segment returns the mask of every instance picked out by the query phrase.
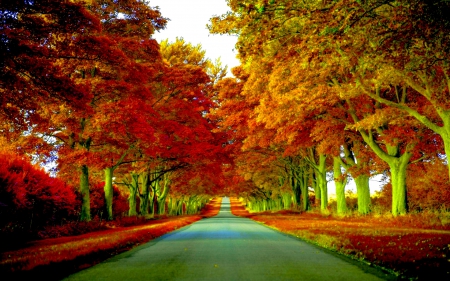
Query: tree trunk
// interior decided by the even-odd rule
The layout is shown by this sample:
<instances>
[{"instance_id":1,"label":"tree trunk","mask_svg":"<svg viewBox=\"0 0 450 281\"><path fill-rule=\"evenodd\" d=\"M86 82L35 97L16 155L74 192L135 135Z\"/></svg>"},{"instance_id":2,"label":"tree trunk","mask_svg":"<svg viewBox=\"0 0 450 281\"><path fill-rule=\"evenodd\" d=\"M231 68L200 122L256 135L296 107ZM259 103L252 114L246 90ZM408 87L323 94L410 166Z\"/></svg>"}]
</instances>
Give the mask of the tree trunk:
<instances>
[{"instance_id":1,"label":"tree trunk","mask_svg":"<svg viewBox=\"0 0 450 281\"><path fill-rule=\"evenodd\" d=\"M110 167L105 169L104 168L105 178L104 192L107 215L107 219L109 220L113 220L113 207L112 209L113 201L113 187L112 183L113 175L113 168Z\"/></svg>"},{"instance_id":2,"label":"tree trunk","mask_svg":"<svg viewBox=\"0 0 450 281\"><path fill-rule=\"evenodd\" d=\"M317 177L320 190L321 210L323 211L327 209L328 205L328 192L327 188L326 171L326 156L324 155L320 155L319 158L319 164L317 168L318 170Z\"/></svg>"},{"instance_id":3,"label":"tree trunk","mask_svg":"<svg viewBox=\"0 0 450 281\"><path fill-rule=\"evenodd\" d=\"M166 208L165 199L167 198L163 197L165 198L158 198L158 214L162 215L166 214Z\"/></svg>"},{"instance_id":4,"label":"tree trunk","mask_svg":"<svg viewBox=\"0 0 450 281\"><path fill-rule=\"evenodd\" d=\"M314 203L316 206L320 204L321 195L320 190L320 186L319 186L317 178L315 169L311 169L311 180L312 178L311 184L314 191L315 198Z\"/></svg>"},{"instance_id":5,"label":"tree trunk","mask_svg":"<svg viewBox=\"0 0 450 281\"><path fill-rule=\"evenodd\" d=\"M150 187L149 180L149 173L145 172L141 174L141 181L142 179L141 186L141 192L139 192L140 201L139 210L140 215L144 216L149 214L148 209L149 209L148 205L149 201L149 191Z\"/></svg>"},{"instance_id":6,"label":"tree trunk","mask_svg":"<svg viewBox=\"0 0 450 281\"><path fill-rule=\"evenodd\" d=\"M169 209L168 211L169 215L173 216L177 216L181 214L181 208L179 208L183 205L179 203L182 201L182 200L178 198L172 197L173 196L169 197L169 202L168 207L169 205Z\"/></svg>"},{"instance_id":7,"label":"tree trunk","mask_svg":"<svg viewBox=\"0 0 450 281\"><path fill-rule=\"evenodd\" d=\"M364 174L362 174L355 178L354 178L356 186L357 191L358 213L364 215L369 213L370 212L371 200L370 195L369 180L369 176Z\"/></svg>"},{"instance_id":8,"label":"tree trunk","mask_svg":"<svg viewBox=\"0 0 450 281\"><path fill-rule=\"evenodd\" d=\"M443 140L444 145L444 149L445 153L447 156L447 160L449 159L450 151L450 132L447 131L450 131L450 127L446 132L445 134L440 134ZM448 180L450 181L450 165L447 165L448 169L449 176ZM450 126L450 125L444 123L445 126L446 124L446 130L448 126L449 128Z\"/></svg>"},{"instance_id":9,"label":"tree trunk","mask_svg":"<svg viewBox=\"0 0 450 281\"><path fill-rule=\"evenodd\" d=\"M139 185L138 178L139 180L139 175L134 173L130 176L132 176L132 181L131 185L129 185L130 194L128 199L129 203L129 210L128 215L131 216L137 216L136 206L137 206L136 198L137 196L137 192Z\"/></svg>"},{"instance_id":10,"label":"tree trunk","mask_svg":"<svg viewBox=\"0 0 450 281\"><path fill-rule=\"evenodd\" d=\"M155 212L155 208L154 204L155 200L155 191L150 183L149 189L150 188L148 196L148 202L149 206L148 207L152 216L154 216Z\"/></svg>"},{"instance_id":11,"label":"tree trunk","mask_svg":"<svg viewBox=\"0 0 450 281\"><path fill-rule=\"evenodd\" d=\"M292 195L289 193L283 193L282 195L283 209L286 210L290 209L292 205Z\"/></svg>"},{"instance_id":12,"label":"tree trunk","mask_svg":"<svg viewBox=\"0 0 450 281\"><path fill-rule=\"evenodd\" d=\"M294 175L297 172L293 171L292 170L292 175L289 176L288 179L290 182L291 187L294 194L294 201L295 205L299 206L300 208L301 204L301 184L298 179L298 177Z\"/></svg>"},{"instance_id":13,"label":"tree trunk","mask_svg":"<svg viewBox=\"0 0 450 281\"><path fill-rule=\"evenodd\" d=\"M309 178L307 173L303 173L301 177L302 177L300 181L301 197L301 209L302 211L306 211L309 210L310 207L309 198L308 186Z\"/></svg>"},{"instance_id":14,"label":"tree trunk","mask_svg":"<svg viewBox=\"0 0 450 281\"><path fill-rule=\"evenodd\" d=\"M333 158L333 166L334 178L336 190L337 212L338 215L342 215L346 213L347 211L347 205L346 201L345 194L346 179L342 179L342 174L340 162L340 157L338 156Z\"/></svg>"},{"instance_id":15,"label":"tree trunk","mask_svg":"<svg viewBox=\"0 0 450 281\"><path fill-rule=\"evenodd\" d=\"M106 207L107 215L107 219L109 220L113 220L113 186L112 181L113 183L113 178L114 170L120 165L127 154L125 151L115 165L112 166L105 169L104 168L105 177L104 194Z\"/></svg>"},{"instance_id":16,"label":"tree trunk","mask_svg":"<svg viewBox=\"0 0 450 281\"><path fill-rule=\"evenodd\" d=\"M167 177L167 175L165 175L162 180L163 184L162 191L160 186L159 189L161 192L158 197L158 206L159 206L158 210L158 214L165 214L166 212L166 206L165 202L170 190L170 181ZM157 183L159 186L159 181Z\"/></svg>"},{"instance_id":17,"label":"tree trunk","mask_svg":"<svg viewBox=\"0 0 450 281\"><path fill-rule=\"evenodd\" d=\"M153 196L153 201L152 206L153 204L152 215L155 216L153 215L158 214L159 208L159 202L157 193L155 192Z\"/></svg>"},{"instance_id":18,"label":"tree trunk","mask_svg":"<svg viewBox=\"0 0 450 281\"><path fill-rule=\"evenodd\" d=\"M377 143L373 140L372 136L364 132L360 132L365 141L379 157L389 165L391 174L392 196L392 213L394 216L407 214L406 179L406 171L409 161L412 156L412 150L416 144L411 143L407 144L406 151L400 154L400 145L390 145L386 144L387 153L383 151Z\"/></svg>"},{"instance_id":19,"label":"tree trunk","mask_svg":"<svg viewBox=\"0 0 450 281\"><path fill-rule=\"evenodd\" d=\"M412 155L409 153L404 153L401 157L393 160L388 163L391 172L392 198L392 213L394 216L406 214L408 209L407 203L406 180L406 173L408 162Z\"/></svg>"},{"instance_id":20,"label":"tree trunk","mask_svg":"<svg viewBox=\"0 0 450 281\"><path fill-rule=\"evenodd\" d=\"M89 180L89 171L87 166L83 165L81 168L80 185L80 191L82 198L82 204L80 218L81 221L89 221L91 220L90 209L90 201Z\"/></svg>"}]
</instances>

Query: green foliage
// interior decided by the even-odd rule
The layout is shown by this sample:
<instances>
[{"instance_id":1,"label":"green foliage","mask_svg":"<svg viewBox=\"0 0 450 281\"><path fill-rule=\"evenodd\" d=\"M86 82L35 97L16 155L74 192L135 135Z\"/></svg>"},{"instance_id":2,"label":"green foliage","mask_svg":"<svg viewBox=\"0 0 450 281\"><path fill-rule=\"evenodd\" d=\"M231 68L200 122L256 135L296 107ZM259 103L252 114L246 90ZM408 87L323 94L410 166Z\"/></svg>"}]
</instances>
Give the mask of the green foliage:
<instances>
[{"instance_id":1,"label":"green foliage","mask_svg":"<svg viewBox=\"0 0 450 281\"><path fill-rule=\"evenodd\" d=\"M260 14L263 13L264 13L265 9L265 5L256 5L256 8L259 14L260 12Z\"/></svg>"},{"instance_id":2,"label":"green foliage","mask_svg":"<svg viewBox=\"0 0 450 281\"><path fill-rule=\"evenodd\" d=\"M320 33L320 35L325 36L335 34L339 31L339 28L338 27L334 27L326 26Z\"/></svg>"}]
</instances>

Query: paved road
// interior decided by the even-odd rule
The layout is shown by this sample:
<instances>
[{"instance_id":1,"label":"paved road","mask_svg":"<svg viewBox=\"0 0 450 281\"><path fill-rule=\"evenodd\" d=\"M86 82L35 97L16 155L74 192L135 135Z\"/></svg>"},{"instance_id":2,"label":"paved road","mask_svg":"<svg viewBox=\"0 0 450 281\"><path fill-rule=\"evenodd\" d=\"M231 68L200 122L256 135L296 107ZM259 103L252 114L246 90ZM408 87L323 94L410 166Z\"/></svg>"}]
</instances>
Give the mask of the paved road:
<instances>
[{"instance_id":1,"label":"paved road","mask_svg":"<svg viewBox=\"0 0 450 281\"><path fill-rule=\"evenodd\" d=\"M233 216L230 212L229 198L224 198L219 215L212 218L205 219L154 240L131 251L119 255L93 267L69 276L66 280L228 280L343 280L348 281L353 280L364 281L392 279L372 268L332 255L304 242L273 230L249 219Z\"/></svg>"}]
</instances>

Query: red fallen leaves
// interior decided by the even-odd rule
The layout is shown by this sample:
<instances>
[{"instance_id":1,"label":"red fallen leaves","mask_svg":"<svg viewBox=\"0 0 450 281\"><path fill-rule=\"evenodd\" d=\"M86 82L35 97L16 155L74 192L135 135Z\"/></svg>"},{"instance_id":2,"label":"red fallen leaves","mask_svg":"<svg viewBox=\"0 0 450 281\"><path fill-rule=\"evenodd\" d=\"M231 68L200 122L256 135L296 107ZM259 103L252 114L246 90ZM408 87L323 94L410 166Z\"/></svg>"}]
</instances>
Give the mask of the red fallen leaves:
<instances>
[{"instance_id":1,"label":"red fallen leaves","mask_svg":"<svg viewBox=\"0 0 450 281\"><path fill-rule=\"evenodd\" d=\"M237 216L247 217L251 217L250 213L249 213L238 199L234 197L232 197L230 198L231 210L232 214L236 215Z\"/></svg>"},{"instance_id":2,"label":"red fallen leaves","mask_svg":"<svg viewBox=\"0 0 450 281\"><path fill-rule=\"evenodd\" d=\"M158 221L152 221L148 224L131 227L118 228L75 236L38 241L31 247L15 251L2 253L0 264L1 271L10 272L31 270L37 266L48 265L52 263L58 263L73 260L78 257L99 254L103 252L108 252L115 254L125 251L140 243L144 243L152 239L201 219L201 216L190 216L166 219Z\"/></svg>"},{"instance_id":3,"label":"red fallen leaves","mask_svg":"<svg viewBox=\"0 0 450 281\"><path fill-rule=\"evenodd\" d=\"M95 232L77 236L41 240L33 243L31 247L26 248L15 251L5 252L0 254L0 271L10 275L16 272L32 270L39 266L53 266L58 267L58 263L69 262L74 262L73 266L78 268L90 266L92 264L85 264L87 260L97 263L108 256L128 250L135 246L192 223L206 217L210 217L216 215L220 208L221 198L210 201L205 207L199 215L173 217L157 220L152 220L143 225L127 227L119 227L108 230ZM80 257L84 258L80 261L76 259Z\"/></svg>"},{"instance_id":4,"label":"red fallen leaves","mask_svg":"<svg viewBox=\"0 0 450 281\"><path fill-rule=\"evenodd\" d=\"M222 201L222 198L214 198L203 208L200 215L204 217L211 217L216 215L219 213Z\"/></svg>"},{"instance_id":5,"label":"red fallen leaves","mask_svg":"<svg viewBox=\"0 0 450 281\"><path fill-rule=\"evenodd\" d=\"M257 221L262 222L269 226L319 245L353 257L394 271L395 274L412 278L429 278L430 276L449 277L450 259L450 226L433 226L431 220L424 215L410 215L402 217L364 217L336 218L315 213L296 213L285 211L274 213L256 213L250 214L237 199L233 198L231 202L231 210L233 214L250 218Z\"/></svg>"}]
</instances>

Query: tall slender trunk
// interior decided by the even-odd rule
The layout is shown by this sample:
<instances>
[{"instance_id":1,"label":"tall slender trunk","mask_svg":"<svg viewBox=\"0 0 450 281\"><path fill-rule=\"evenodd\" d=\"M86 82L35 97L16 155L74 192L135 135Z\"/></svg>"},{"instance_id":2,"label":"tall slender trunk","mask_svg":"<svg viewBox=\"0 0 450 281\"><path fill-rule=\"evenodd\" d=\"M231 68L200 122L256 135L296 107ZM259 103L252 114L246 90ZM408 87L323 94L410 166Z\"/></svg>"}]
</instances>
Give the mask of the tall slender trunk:
<instances>
[{"instance_id":1,"label":"tall slender trunk","mask_svg":"<svg viewBox=\"0 0 450 281\"><path fill-rule=\"evenodd\" d=\"M282 196L282 202L283 206L282 208L286 210L290 209L292 204L292 195L289 193L284 193L280 196Z\"/></svg>"},{"instance_id":2,"label":"tall slender trunk","mask_svg":"<svg viewBox=\"0 0 450 281\"><path fill-rule=\"evenodd\" d=\"M149 186L148 202L149 206L148 207L152 216L154 216L155 212L155 202L154 204L155 198L155 191L151 184Z\"/></svg>"},{"instance_id":3,"label":"tall slender trunk","mask_svg":"<svg viewBox=\"0 0 450 281\"><path fill-rule=\"evenodd\" d=\"M315 169L311 169L310 171L311 175L311 180L312 178L311 184L314 191L315 196L314 203L316 206L320 204L321 199L320 186L318 183L318 182Z\"/></svg>"},{"instance_id":4,"label":"tall slender trunk","mask_svg":"<svg viewBox=\"0 0 450 281\"><path fill-rule=\"evenodd\" d=\"M301 186L297 176L295 175L296 171L292 171L291 169L291 175L288 176L288 181L289 179L290 183L294 196L294 204L298 206L301 206Z\"/></svg>"},{"instance_id":5,"label":"tall slender trunk","mask_svg":"<svg viewBox=\"0 0 450 281\"><path fill-rule=\"evenodd\" d=\"M82 204L80 218L81 221L89 221L91 220L90 209L90 201L89 180L89 171L87 166L83 165L81 168L80 183L80 191L82 198Z\"/></svg>"},{"instance_id":6,"label":"tall slender trunk","mask_svg":"<svg viewBox=\"0 0 450 281\"><path fill-rule=\"evenodd\" d=\"M165 214L166 212L166 206L165 202L170 190L170 181L167 176L167 175L168 174L164 175L162 180L161 180L163 184L162 189L158 180L159 190L161 191L157 199L158 199L158 214Z\"/></svg>"},{"instance_id":7,"label":"tall slender trunk","mask_svg":"<svg viewBox=\"0 0 450 281\"><path fill-rule=\"evenodd\" d=\"M300 182L301 196L301 200L302 204L301 205L301 209L302 211L306 211L309 210L310 206L309 198L308 185L309 179L308 175L310 174L304 172L301 176Z\"/></svg>"},{"instance_id":8,"label":"tall slender trunk","mask_svg":"<svg viewBox=\"0 0 450 281\"><path fill-rule=\"evenodd\" d=\"M336 190L337 212L337 214L341 215L346 213L347 211L347 205L346 201L345 194L346 179L342 179L342 174L340 162L340 156L337 156L333 158L333 165L334 179Z\"/></svg>"},{"instance_id":9,"label":"tall slender trunk","mask_svg":"<svg viewBox=\"0 0 450 281\"><path fill-rule=\"evenodd\" d=\"M131 216L137 216L137 210L136 212L137 203L136 201L137 193L139 185L139 175L134 173L130 176L132 176L132 181L130 185L129 186L130 194L128 200L129 204L129 208L128 215Z\"/></svg>"},{"instance_id":10,"label":"tall slender trunk","mask_svg":"<svg viewBox=\"0 0 450 281\"><path fill-rule=\"evenodd\" d=\"M139 210L140 215L144 215L142 216L148 215L149 204L149 191L150 187L149 178L149 174L148 172L144 172L140 175L141 179L141 192L139 192L140 201Z\"/></svg>"},{"instance_id":11,"label":"tall slender trunk","mask_svg":"<svg viewBox=\"0 0 450 281\"><path fill-rule=\"evenodd\" d=\"M160 198L162 199L158 199L158 214L162 215L166 214L166 208L165 199L167 198Z\"/></svg>"},{"instance_id":12,"label":"tall slender trunk","mask_svg":"<svg viewBox=\"0 0 450 281\"><path fill-rule=\"evenodd\" d=\"M113 177L113 168L109 167L104 169L105 179L104 192L106 207L107 215L107 219L109 220L113 220L113 187L112 183Z\"/></svg>"},{"instance_id":13,"label":"tall slender trunk","mask_svg":"<svg viewBox=\"0 0 450 281\"><path fill-rule=\"evenodd\" d=\"M153 197L153 206L152 215L158 214L159 210L159 201L157 196L156 193Z\"/></svg>"},{"instance_id":14,"label":"tall slender trunk","mask_svg":"<svg viewBox=\"0 0 450 281\"><path fill-rule=\"evenodd\" d=\"M113 220L113 178L114 170L121 164L128 152L127 150L126 152L124 152L115 165L112 166L104 169L105 178L104 193L106 207L107 213L107 219L109 220Z\"/></svg>"},{"instance_id":15,"label":"tall slender trunk","mask_svg":"<svg viewBox=\"0 0 450 281\"><path fill-rule=\"evenodd\" d=\"M182 199L170 196L169 199L169 205L168 203L169 208L168 213L173 216L177 216L182 214L182 207L181 209L182 204L179 203L182 203Z\"/></svg>"},{"instance_id":16,"label":"tall slender trunk","mask_svg":"<svg viewBox=\"0 0 450 281\"><path fill-rule=\"evenodd\" d=\"M328 193L326 175L326 155L320 155L319 158L319 164L317 167L317 172L318 170L317 177L320 190L321 208L322 211L326 210L328 206Z\"/></svg>"}]
</instances>

